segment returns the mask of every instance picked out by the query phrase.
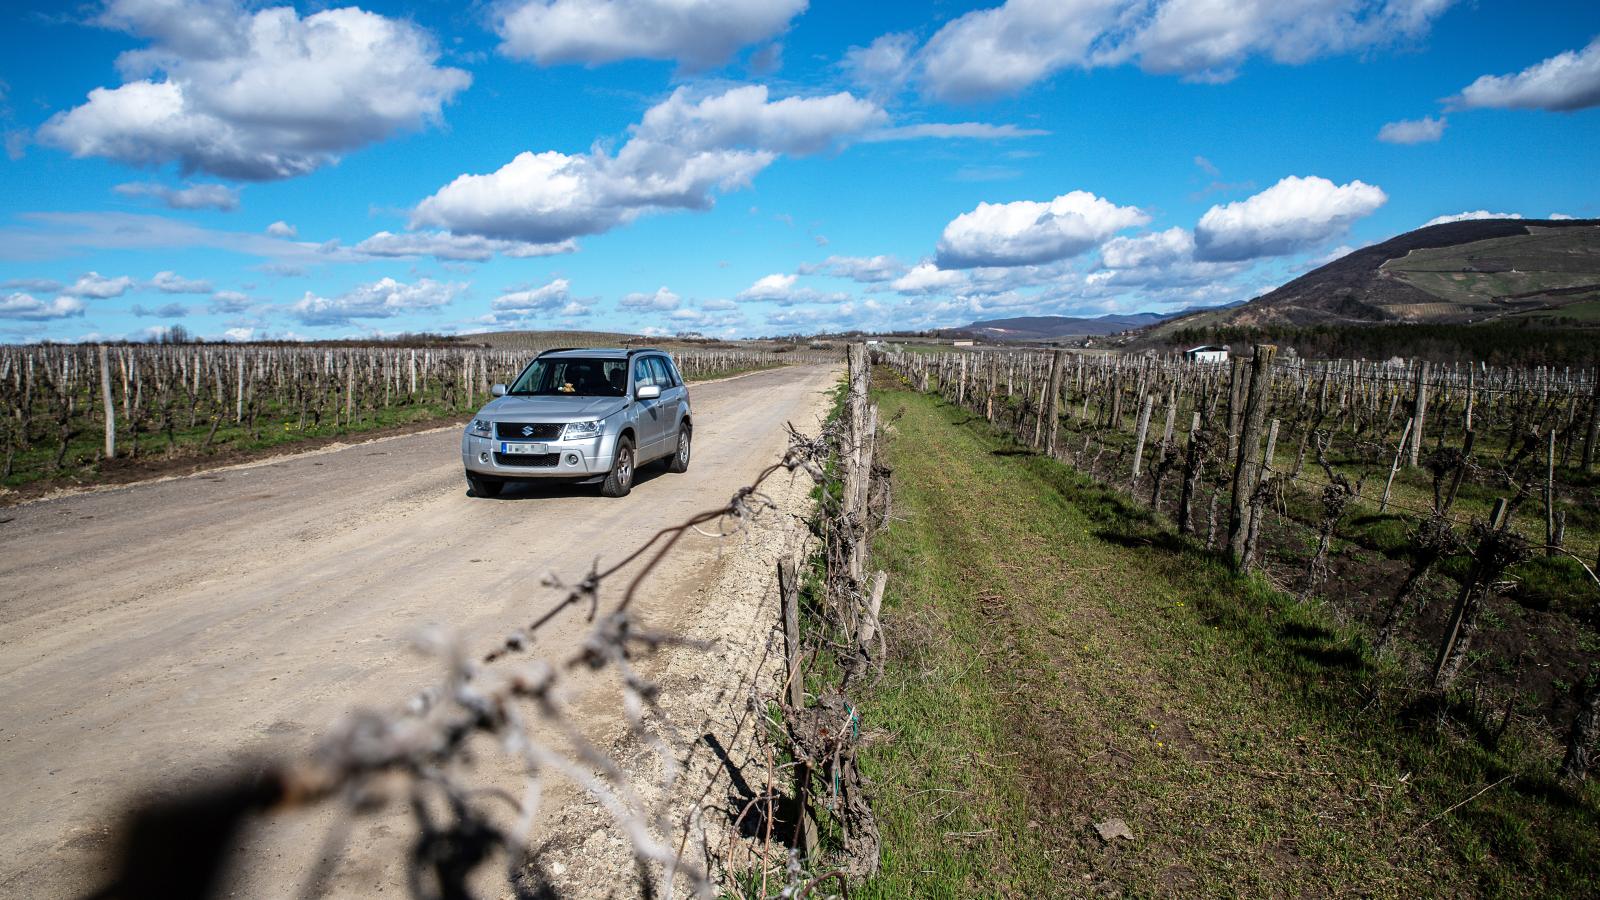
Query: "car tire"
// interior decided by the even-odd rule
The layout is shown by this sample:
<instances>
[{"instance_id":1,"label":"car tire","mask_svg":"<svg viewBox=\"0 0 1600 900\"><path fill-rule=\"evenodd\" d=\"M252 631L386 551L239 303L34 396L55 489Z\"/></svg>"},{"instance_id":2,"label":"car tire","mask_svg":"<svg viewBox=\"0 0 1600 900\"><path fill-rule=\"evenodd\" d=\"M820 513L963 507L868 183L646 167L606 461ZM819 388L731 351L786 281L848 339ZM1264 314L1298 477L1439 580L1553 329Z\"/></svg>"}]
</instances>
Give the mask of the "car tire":
<instances>
[{"instance_id":1,"label":"car tire","mask_svg":"<svg viewBox=\"0 0 1600 900\"><path fill-rule=\"evenodd\" d=\"M493 498L500 494L504 486L505 482L499 480L468 474L467 480L470 491L473 496L483 498Z\"/></svg>"},{"instance_id":2,"label":"car tire","mask_svg":"<svg viewBox=\"0 0 1600 900\"><path fill-rule=\"evenodd\" d=\"M630 439L621 436L618 440L614 457L614 464L601 486L601 494L607 497L618 498L627 496L631 490L636 464L633 445Z\"/></svg>"},{"instance_id":3,"label":"car tire","mask_svg":"<svg viewBox=\"0 0 1600 900\"><path fill-rule=\"evenodd\" d=\"M689 466L692 447L692 428L687 422L679 426L678 441L675 451L667 460L666 467L669 472L682 474L687 471Z\"/></svg>"}]
</instances>

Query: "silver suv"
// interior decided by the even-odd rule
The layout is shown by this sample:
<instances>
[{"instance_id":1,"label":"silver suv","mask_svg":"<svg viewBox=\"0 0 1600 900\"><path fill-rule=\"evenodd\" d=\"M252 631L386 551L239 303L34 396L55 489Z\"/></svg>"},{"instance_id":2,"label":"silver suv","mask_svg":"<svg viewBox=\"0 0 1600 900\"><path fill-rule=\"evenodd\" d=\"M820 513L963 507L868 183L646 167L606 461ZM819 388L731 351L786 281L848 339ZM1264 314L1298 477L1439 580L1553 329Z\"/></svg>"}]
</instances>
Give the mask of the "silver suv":
<instances>
[{"instance_id":1,"label":"silver suv","mask_svg":"<svg viewBox=\"0 0 1600 900\"><path fill-rule=\"evenodd\" d=\"M471 493L480 497L495 497L508 481L564 480L600 484L602 495L621 498L630 492L638 466L664 458L669 472L686 472L691 454L692 421L688 391L670 356L657 349L560 349L541 352L509 386L497 384L491 389L496 398L482 408L468 425L462 439L462 456Z\"/></svg>"}]
</instances>

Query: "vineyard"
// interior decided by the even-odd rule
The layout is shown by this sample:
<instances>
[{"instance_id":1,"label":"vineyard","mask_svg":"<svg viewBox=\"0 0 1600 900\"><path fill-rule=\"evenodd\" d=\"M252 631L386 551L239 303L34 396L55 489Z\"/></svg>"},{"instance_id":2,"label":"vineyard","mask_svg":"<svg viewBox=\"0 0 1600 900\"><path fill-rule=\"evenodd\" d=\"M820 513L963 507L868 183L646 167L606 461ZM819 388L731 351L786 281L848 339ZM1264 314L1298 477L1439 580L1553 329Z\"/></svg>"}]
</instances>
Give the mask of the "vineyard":
<instances>
[{"instance_id":1,"label":"vineyard","mask_svg":"<svg viewBox=\"0 0 1600 900\"><path fill-rule=\"evenodd\" d=\"M1593 567L1600 552L1600 481L1593 475L1600 405L1593 371L1289 361L1262 344L1253 357L1218 366L1164 358L1025 353L885 354L885 361L917 391L938 393L1034 448L1127 493L1240 571L1256 572L1270 584L1363 629L1372 647L1412 671L1416 690L1440 721L1455 720L1497 742L1511 731L1551 745L1562 778L1582 778L1594 742L1600 691L1600 586Z\"/></svg>"},{"instance_id":2,"label":"vineyard","mask_svg":"<svg viewBox=\"0 0 1600 900\"><path fill-rule=\"evenodd\" d=\"M533 353L561 337L553 334L542 343L525 338L516 348L435 348L190 345L57 345L0 347L0 484L8 489L36 482L92 481L151 464L257 451L283 444L445 422L469 414L489 398L491 384L510 381ZM813 352L777 354L747 350L689 349L670 351L687 379L702 380L783 364L817 361L831 357Z\"/></svg>"}]
</instances>

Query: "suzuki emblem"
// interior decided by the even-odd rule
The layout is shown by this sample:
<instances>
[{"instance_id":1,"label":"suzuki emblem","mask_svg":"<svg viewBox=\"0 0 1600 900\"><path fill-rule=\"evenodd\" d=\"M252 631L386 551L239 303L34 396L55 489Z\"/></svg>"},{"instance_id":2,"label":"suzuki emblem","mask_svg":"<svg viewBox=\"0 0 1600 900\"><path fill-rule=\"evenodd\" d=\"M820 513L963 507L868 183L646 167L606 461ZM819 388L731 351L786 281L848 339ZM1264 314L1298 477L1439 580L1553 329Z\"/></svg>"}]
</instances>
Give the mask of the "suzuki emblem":
<instances>
[{"instance_id":1,"label":"suzuki emblem","mask_svg":"<svg viewBox=\"0 0 1600 900\"><path fill-rule=\"evenodd\" d=\"M535 429L530 425L526 425L521 429L521 433L526 437L531 437Z\"/></svg>"}]
</instances>

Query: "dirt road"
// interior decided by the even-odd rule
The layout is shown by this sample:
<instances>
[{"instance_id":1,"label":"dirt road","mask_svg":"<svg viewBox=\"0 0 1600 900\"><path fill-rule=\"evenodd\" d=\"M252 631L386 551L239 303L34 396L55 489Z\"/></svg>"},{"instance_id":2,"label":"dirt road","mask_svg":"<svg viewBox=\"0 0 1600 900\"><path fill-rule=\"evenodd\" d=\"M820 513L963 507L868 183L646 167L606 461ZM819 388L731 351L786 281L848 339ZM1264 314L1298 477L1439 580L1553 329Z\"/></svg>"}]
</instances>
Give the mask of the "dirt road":
<instances>
[{"instance_id":1,"label":"dirt road","mask_svg":"<svg viewBox=\"0 0 1600 900\"><path fill-rule=\"evenodd\" d=\"M354 704L394 704L436 677L437 664L410 651L406 639L424 624L444 623L464 636L469 647L485 647L551 599L538 580L547 570L579 577L595 557L614 558L661 528L724 500L783 451L785 421L813 430L837 373L826 367L794 367L693 387L697 424L694 461L687 475L643 473L630 498L602 500L591 489L510 488L499 500L472 499L465 494L455 430L418 434L160 482L50 500L1 511L0 560L0 843L0 895L40 897L75 895L100 883L99 859L120 802L132 793L241 762L274 748L302 749ZM717 542L693 534L640 595L641 608L652 622L668 626L694 611L681 608L718 556ZM260 863L262 894L290 893L298 859ZM582 624L574 618L549 631L549 646L571 646Z\"/></svg>"}]
</instances>

